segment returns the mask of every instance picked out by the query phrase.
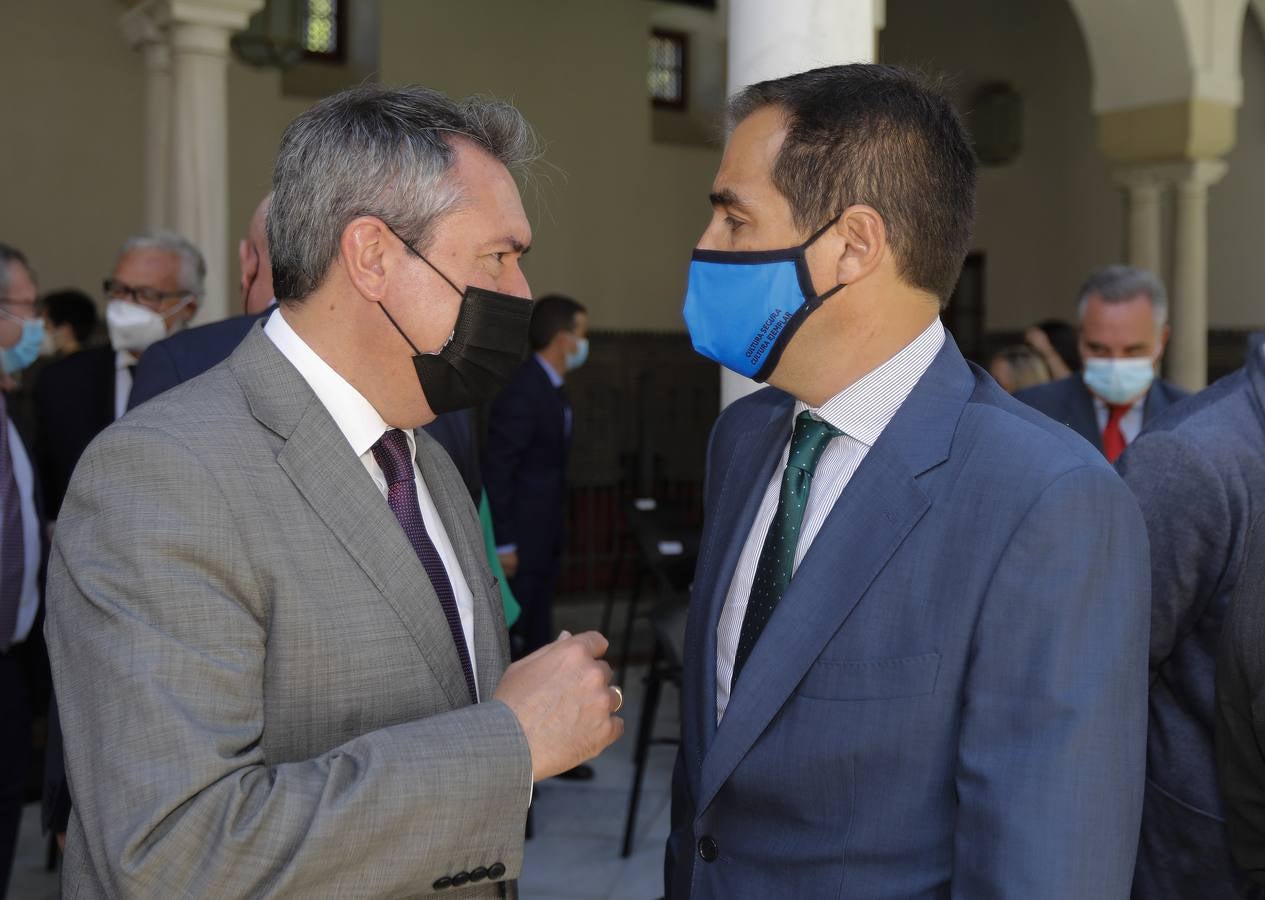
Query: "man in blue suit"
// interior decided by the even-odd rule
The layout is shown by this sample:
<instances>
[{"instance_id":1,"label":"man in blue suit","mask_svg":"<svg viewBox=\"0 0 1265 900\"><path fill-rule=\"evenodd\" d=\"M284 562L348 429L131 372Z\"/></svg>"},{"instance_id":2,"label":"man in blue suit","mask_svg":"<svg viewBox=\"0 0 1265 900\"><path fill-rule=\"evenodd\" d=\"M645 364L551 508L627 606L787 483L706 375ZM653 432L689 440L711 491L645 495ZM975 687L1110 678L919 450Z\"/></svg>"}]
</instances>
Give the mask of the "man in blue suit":
<instances>
[{"instance_id":1,"label":"man in blue suit","mask_svg":"<svg viewBox=\"0 0 1265 900\"><path fill-rule=\"evenodd\" d=\"M1086 364L1082 372L1019 392L1016 397L1053 419L1067 425L1099 449L1113 464L1148 422L1187 393L1156 375L1170 332L1167 322L1167 298L1162 284L1151 272L1123 265L1111 265L1092 274L1081 288L1078 304L1080 353Z\"/></svg>"},{"instance_id":2,"label":"man in blue suit","mask_svg":"<svg viewBox=\"0 0 1265 900\"><path fill-rule=\"evenodd\" d=\"M482 466L500 561L523 612L514 630L520 644L515 653L528 654L553 640L552 603L563 548L567 461L571 443L572 415L564 387L564 376L584 362L587 356L587 313L584 306L568 296L550 295L540 298L533 307L528 340L533 352L491 404Z\"/></svg>"},{"instance_id":3,"label":"man in blue suit","mask_svg":"<svg viewBox=\"0 0 1265 900\"><path fill-rule=\"evenodd\" d=\"M1118 470L1137 497L1147 524L1152 552L1151 690L1146 796L1133 894L1135 900L1265 898L1265 816L1260 700L1265 674L1261 664L1265 638L1265 397L1265 348L1253 347L1243 368L1174 408L1149 426L1121 459Z\"/></svg>"},{"instance_id":4,"label":"man in blue suit","mask_svg":"<svg viewBox=\"0 0 1265 900\"><path fill-rule=\"evenodd\" d=\"M949 103L902 69L849 64L749 86L730 103L731 132L711 196L714 212L692 261L684 315L697 350L740 373L773 385L728 407L710 442L704 530L688 623L682 695L682 743L674 779L665 886L671 900L744 897L985 898L1120 898L1128 896L1143 794L1149 582L1145 531L1136 503L1101 455L1079 437L1005 395L984 372L967 364L938 320L971 241L976 166L969 140Z\"/></svg>"}]
</instances>

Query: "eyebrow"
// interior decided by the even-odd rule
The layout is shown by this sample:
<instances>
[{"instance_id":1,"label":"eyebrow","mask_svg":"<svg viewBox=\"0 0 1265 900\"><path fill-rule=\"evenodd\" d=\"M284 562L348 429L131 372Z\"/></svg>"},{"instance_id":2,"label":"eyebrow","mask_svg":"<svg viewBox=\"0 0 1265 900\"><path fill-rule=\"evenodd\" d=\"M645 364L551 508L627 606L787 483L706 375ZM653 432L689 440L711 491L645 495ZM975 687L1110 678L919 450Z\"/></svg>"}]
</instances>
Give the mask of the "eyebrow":
<instances>
[{"instance_id":1,"label":"eyebrow","mask_svg":"<svg viewBox=\"0 0 1265 900\"><path fill-rule=\"evenodd\" d=\"M525 244L521 241L511 236L506 236L496 243L509 246L513 251L521 256L529 253L532 248L530 244Z\"/></svg>"},{"instance_id":2,"label":"eyebrow","mask_svg":"<svg viewBox=\"0 0 1265 900\"><path fill-rule=\"evenodd\" d=\"M713 207L727 207L736 209L741 211L745 211L749 208L738 196L735 192L727 188L725 188L709 194L709 201Z\"/></svg>"}]
</instances>

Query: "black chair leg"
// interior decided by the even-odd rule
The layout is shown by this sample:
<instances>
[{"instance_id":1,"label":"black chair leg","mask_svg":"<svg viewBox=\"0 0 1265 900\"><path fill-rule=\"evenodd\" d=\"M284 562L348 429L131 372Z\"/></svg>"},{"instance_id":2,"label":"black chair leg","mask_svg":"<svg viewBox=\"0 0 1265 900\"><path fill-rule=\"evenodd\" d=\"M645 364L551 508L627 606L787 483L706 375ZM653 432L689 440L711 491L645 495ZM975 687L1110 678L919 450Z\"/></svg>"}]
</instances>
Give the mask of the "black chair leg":
<instances>
[{"instance_id":1,"label":"black chair leg","mask_svg":"<svg viewBox=\"0 0 1265 900\"><path fill-rule=\"evenodd\" d=\"M661 681L658 663L658 646L645 680L646 686L639 721L635 753L635 770L625 828L621 855L626 858L630 855L633 842L640 795L647 759L661 688Z\"/></svg>"},{"instance_id":2,"label":"black chair leg","mask_svg":"<svg viewBox=\"0 0 1265 900\"><path fill-rule=\"evenodd\" d=\"M640 597L642 581L645 573L639 561L636 569L635 580L629 598L621 644L621 650L618 674L616 683L622 684L626 679L634 625L638 603Z\"/></svg>"}]
</instances>

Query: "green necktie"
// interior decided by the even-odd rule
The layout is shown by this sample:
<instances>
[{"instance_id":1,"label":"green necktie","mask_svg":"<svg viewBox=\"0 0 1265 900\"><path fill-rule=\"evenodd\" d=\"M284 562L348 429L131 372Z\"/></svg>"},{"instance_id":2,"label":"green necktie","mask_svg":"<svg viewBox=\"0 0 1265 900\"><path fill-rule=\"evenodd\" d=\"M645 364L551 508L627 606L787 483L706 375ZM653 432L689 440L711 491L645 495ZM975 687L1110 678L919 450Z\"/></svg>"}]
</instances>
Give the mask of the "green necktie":
<instances>
[{"instance_id":1,"label":"green necktie","mask_svg":"<svg viewBox=\"0 0 1265 900\"><path fill-rule=\"evenodd\" d=\"M766 536L757 567L737 646L731 683L736 682L739 673L792 579L797 546L815 468L831 439L842 434L840 430L804 411L796 419L776 512Z\"/></svg>"}]
</instances>

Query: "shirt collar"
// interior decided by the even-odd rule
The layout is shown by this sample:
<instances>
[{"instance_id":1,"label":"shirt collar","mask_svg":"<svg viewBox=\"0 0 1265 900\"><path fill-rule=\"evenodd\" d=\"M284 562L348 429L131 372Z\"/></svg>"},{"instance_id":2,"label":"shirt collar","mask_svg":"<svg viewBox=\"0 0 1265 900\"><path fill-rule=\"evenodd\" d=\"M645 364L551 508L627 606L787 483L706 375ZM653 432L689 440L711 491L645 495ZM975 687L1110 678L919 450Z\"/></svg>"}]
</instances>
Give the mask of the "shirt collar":
<instances>
[{"instance_id":1,"label":"shirt collar","mask_svg":"<svg viewBox=\"0 0 1265 900\"><path fill-rule=\"evenodd\" d=\"M311 349L287 322L283 311L278 310L268 317L263 330L280 351L295 367L325 407L357 456L364 456L390 427L366 398ZM415 438L411 431L405 430L410 449L415 454Z\"/></svg>"},{"instance_id":2,"label":"shirt collar","mask_svg":"<svg viewBox=\"0 0 1265 900\"><path fill-rule=\"evenodd\" d=\"M534 355L536 360L544 370L553 386L560 389L564 383L563 376L556 372L548 361L538 353Z\"/></svg>"},{"instance_id":3,"label":"shirt collar","mask_svg":"<svg viewBox=\"0 0 1265 900\"><path fill-rule=\"evenodd\" d=\"M806 410L868 447L873 446L931 364L945 343L946 335L938 316L922 333L895 355L815 409L801 401L796 403L795 416Z\"/></svg>"}]
</instances>

